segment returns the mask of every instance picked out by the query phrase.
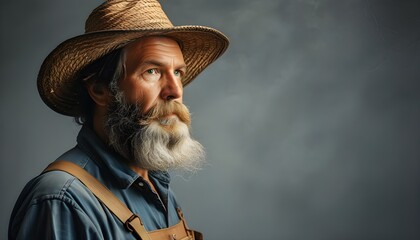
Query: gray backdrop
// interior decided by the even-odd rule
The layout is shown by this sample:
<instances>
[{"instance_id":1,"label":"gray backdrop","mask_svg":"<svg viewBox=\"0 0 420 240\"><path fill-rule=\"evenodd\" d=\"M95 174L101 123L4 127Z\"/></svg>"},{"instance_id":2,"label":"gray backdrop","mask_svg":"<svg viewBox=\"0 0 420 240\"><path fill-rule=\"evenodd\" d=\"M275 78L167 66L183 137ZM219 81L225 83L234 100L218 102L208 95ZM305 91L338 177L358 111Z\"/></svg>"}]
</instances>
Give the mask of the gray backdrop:
<instances>
[{"instance_id":1,"label":"gray backdrop","mask_svg":"<svg viewBox=\"0 0 420 240\"><path fill-rule=\"evenodd\" d=\"M231 46L224 56L185 89L185 101L193 114L193 133L207 148L208 165L196 176L173 177L173 187L192 227L202 230L208 239L315 239L420 239L420 152L418 148L420 137L420 1L405 1L229 0L162 0L162 4L175 25L196 24L217 27L231 38ZM63 40L82 33L85 19L93 8L102 1L80 0L65 1L49 0L27 1L1 1L1 165L0 238L6 238L8 220L15 200L26 182L40 172L49 162L74 145L79 128L72 119L55 113L43 104L36 91L36 78L39 67L46 55Z\"/></svg>"}]
</instances>

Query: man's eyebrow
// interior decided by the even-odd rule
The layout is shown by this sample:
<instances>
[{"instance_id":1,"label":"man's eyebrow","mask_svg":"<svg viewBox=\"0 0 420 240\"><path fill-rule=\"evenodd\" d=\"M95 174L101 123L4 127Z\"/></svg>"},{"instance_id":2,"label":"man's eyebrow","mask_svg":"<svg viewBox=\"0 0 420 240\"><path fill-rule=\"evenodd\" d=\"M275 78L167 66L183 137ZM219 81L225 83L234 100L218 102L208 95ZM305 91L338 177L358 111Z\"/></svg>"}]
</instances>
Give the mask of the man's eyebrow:
<instances>
[{"instance_id":1,"label":"man's eyebrow","mask_svg":"<svg viewBox=\"0 0 420 240\"><path fill-rule=\"evenodd\" d=\"M158 67L164 66L164 64L158 61L154 60L147 60L143 62L142 61L141 65L151 65L160 66Z\"/></svg>"},{"instance_id":2,"label":"man's eyebrow","mask_svg":"<svg viewBox=\"0 0 420 240\"><path fill-rule=\"evenodd\" d=\"M160 67L164 66L166 65L161 62L154 60L148 60L144 61L141 65L152 65ZM184 62L183 64L177 65L176 68L177 69L187 68L187 66Z\"/></svg>"}]
</instances>

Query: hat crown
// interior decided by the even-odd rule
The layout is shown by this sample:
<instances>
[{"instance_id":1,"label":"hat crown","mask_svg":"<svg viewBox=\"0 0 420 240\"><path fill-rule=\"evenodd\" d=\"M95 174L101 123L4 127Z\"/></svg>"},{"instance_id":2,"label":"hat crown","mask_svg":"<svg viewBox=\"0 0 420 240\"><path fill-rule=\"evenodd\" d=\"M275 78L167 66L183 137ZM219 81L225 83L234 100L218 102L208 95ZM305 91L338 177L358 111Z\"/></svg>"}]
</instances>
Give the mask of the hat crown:
<instances>
[{"instance_id":1,"label":"hat crown","mask_svg":"<svg viewBox=\"0 0 420 240\"><path fill-rule=\"evenodd\" d=\"M157 0L108 0L93 10L86 21L85 28L86 33L99 31L122 30L160 29L167 28L172 28L173 25L164 12L160 4Z\"/></svg>"}]
</instances>

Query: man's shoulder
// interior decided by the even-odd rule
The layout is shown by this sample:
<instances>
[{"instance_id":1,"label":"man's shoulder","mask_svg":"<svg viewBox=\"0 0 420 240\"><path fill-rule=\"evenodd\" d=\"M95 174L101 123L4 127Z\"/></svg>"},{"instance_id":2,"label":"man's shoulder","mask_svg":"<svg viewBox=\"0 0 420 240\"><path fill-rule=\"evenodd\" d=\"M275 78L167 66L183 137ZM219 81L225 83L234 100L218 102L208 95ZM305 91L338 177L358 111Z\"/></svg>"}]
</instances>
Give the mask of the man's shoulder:
<instances>
[{"instance_id":1,"label":"man's shoulder","mask_svg":"<svg viewBox=\"0 0 420 240\"><path fill-rule=\"evenodd\" d=\"M63 201L68 202L76 201L79 196L88 196L90 192L84 185L73 176L65 172L61 171L50 171L52 172L47 172L40 175L31 180L25 187L21 194L21 198L24 198L26 203L29 205L38 204L44 201L59 200Z\"/></svg>"},{"instance_id":2,"label":"man's shoulder","mask_svg":"<svg viewBox=\"0 0 420 240\"><path fill-rule=\"evenodd\" d=\"M36 223L45 224L49 226L41 226L49 230L56 230L53 225L48 225L50 221L63 221L68 223L68 231L84 229L79 226L86 224L95 229L99 229L98 216L104 216L104 212L99 201L84 184L80 182L77 178L66 172L55 170L53 171L45 172L37 176L27 183L25 187L22 191L15 205L10 219L9 236L15 236L21 231L25 234L27 229L32 229L30 226Z\"/></svg>"}]
</instances>

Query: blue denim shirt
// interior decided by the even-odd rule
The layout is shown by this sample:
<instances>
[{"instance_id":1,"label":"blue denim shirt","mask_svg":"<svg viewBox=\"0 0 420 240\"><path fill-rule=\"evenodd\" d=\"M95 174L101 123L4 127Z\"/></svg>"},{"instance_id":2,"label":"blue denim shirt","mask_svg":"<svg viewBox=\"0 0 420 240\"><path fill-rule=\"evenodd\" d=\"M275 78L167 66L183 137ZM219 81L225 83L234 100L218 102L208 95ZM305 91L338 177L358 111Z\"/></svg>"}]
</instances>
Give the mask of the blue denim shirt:
<instances>
[{"instance_id":1,"label":"blue denim shirt","mask_svg":"<svg viewBox=\"0 0 420 240\"><path fill-rule=\"evenodd\" d=\"M135 239L133 235L125 229L124 225L79 181L72 176L62 171L54 171L39 175L27 184L17 201L11 216L9 228L9 239ZM109 149L95 134L90 128L83 126L77 138L78 145L58 158L76 163L82 167L95 177L114 193L121 201L125 203L132 212L139 215L148 231L164 228L175 225L180 220L176 211L178 207L174 195L169 187L170 177L167 172L149 172L149 177L159 194L155 193L147 182L124 164L120 156Z\"/></svg>"}]
</instances>

